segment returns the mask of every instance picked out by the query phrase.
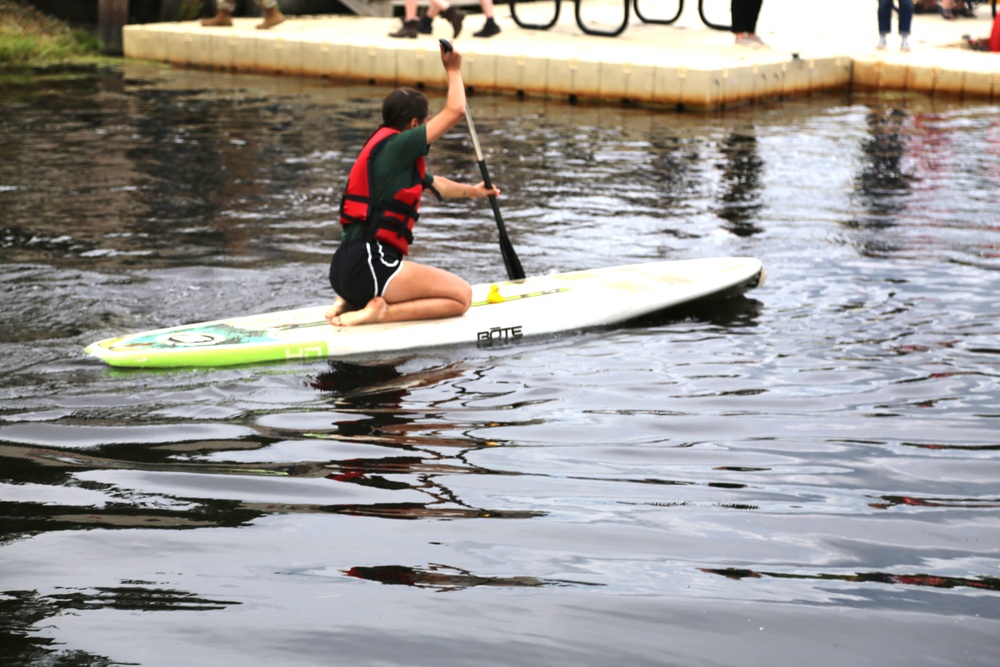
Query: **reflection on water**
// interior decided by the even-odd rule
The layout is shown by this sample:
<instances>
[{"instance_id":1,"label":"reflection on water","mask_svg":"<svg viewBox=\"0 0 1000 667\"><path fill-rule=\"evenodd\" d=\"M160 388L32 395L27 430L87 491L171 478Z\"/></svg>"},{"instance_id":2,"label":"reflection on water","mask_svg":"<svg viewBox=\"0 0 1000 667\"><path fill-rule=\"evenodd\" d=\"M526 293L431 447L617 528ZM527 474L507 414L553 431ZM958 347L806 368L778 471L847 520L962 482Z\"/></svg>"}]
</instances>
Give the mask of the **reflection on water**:
<instances>
[{"instance_id":1,"label":"reflection on water","mask_svg":"<svg viewBox=\"0 0 1000 667\"><path fill-rule=\"evenodd\" d=\"M364 567L360 566L352 567L344 572L349 576L390 585L401 585L432 589L438 591L460 590L478 586L501 587L531 587L554 586L590 585L582 582L576 582L540 579L532 577L480 577L462 569L442 565L432 564L425 568L418 568L393 565Z\"/></svg>"},{"instance_id":2,"label":"reflection on water","mask_svg":"<svg viewBox=\"0 0 1000 667\"><path fill-rule=\"evenodd\" d=\"M864 163L857 180L858 195L869 217L861 225L875 227L899 224L899 217L905 209L913 175L904 171L909 147L909 137L904 126L910 117L904 110L892 108L882 108L869 111L866 118L870 134L861 145Z\"/></svg>"},{"instance_id":3,"label":"reflection on water","mask_svg":"<svg viewBox=\"0 0 1000 667\"><path fill-rule=\"evenodd\" d=\"M849 575L798 575L727 568L714 570L705 569L703 571L724 576L731 579L736 579L770 577L788 579L814 579L830 581L861 582L871 582L883 584L896 584L950 589L957 587L967 587L1000 591L1000 577L984 577L973 580L956 577L947 577L923 575L895 575L878 572L860 573Z\"/></svg>"},{"instance_id":4,"label":"reflection on water","mask_svg":"<svg viewBox=\"0 0 1000 667\"><path fill-rule=\"evenodd\" d=\"M720 148L724 161L720 166L724 184L724 191L720 198L721 207L719 211L719 216L730 223L726 228L733 233L740 236L749 236L764 231L759 225L759 215L763 206L761 195L764 164L760 157L756 138L752 127L747 130L734 131L727 136Z\"/></svg>"},{"instance_id":5,"label":"reflection on water","mask_svg":"<svg viewBox=\"0 0 1000 667\"><path fill-rule=\"evenodd\" d=\"M696 115L487 97L476 99L477 120L511 235L529 274L714 254L762 258L769 280L747 296L644 317L623 327L569 333L496 349L458 348L396 356L159 372L108 369L81 354L84 344L119 332L327 302L326 263L337 241L336 206L346 168L368 133L384 90L314 81L195 72L131 64L125 70L0 83L0 532L0 662L7 664L329 664L332 655L345 664L754 664L807 661L816 664L1000 663L997 567L1000 527L996 424L1000 402L996 282L1000 242L1000 115L995 107L909 97L836 97ZM426 202L414 256L483 283L504 274L491 212L475 202ZM456 130L431 151L434 173L476 176L476 163L464 132Z\"/></svg>"},{"instance_id":6,"label":"reflection on water","mask_svg":"<svg viewBox=\"0 0 1000 667\"><path fill-rule=\"evenodd\" d=\"M88 266L101 268L162 266L166 263L231 262L253 252L252 246L300 221L287 219L288 202L331 219L333 184L317 177L316 166L339 170L346 158L328 143L347 144L362 139L364 125L343 110L332 119L293 102L295 96L273 98L264 91L232 86L217 93L210 88L159 88L112 72L95 81L58 79L59 94L36 86L22 92L9 106L3 125L1 180L6 186L7 221L3 224L4 255L11 260L86 258ZM54 177L69 160L73 166L70 177ZM278 225L263 238L256 231ZM331 119L338 128L334 135L329 132Z\"/></svg>"},{"instance_id":7,"label":"reflection on water","mask_svg":"<svg viewBox=\"0 0 1000 667\"><path fill-rule=\"evenodd\" d=\"M151 587L153 582L128 582L134 585L82 590L41 595L37 591L17 590L4 591L0 600L0 637L3 641L0 655L8 665L23 664L110 665L106 658L80 650L66 650L52 639L38 636L36 628L52 624L62 616L104 610L158 613L167 611L182 612L202 612L220 610L242 603L235 601L205 599L189 592Z\"/></svg>"}]
</instances>

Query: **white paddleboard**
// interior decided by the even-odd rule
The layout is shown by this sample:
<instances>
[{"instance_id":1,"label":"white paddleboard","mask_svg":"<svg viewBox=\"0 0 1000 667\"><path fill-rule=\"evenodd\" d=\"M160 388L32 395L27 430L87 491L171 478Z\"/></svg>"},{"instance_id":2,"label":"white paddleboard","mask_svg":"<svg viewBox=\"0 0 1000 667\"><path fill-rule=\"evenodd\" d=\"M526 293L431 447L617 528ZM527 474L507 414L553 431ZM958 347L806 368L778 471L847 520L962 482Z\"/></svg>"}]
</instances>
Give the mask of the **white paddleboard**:
<instances>
[{"instance_id":1,"label":"white paddleboard","mask_svg":"<svg viewBox=\"0 0 1000 667\"><path fill-rule=\"evenodd\" d=\"M726 257L637 264L565 273L473 286L473 305L464 316L442 319L334 328L323 318L328 305L199 323L127 335L95 342L85 350L111 365L123 367L212 367L280 360L339 357L463 344L484 346L514 342L527 337L615 324L701 299L739 293L756 286L764 279L761 261L751 258Z\"/></svg>"}]
</instances>

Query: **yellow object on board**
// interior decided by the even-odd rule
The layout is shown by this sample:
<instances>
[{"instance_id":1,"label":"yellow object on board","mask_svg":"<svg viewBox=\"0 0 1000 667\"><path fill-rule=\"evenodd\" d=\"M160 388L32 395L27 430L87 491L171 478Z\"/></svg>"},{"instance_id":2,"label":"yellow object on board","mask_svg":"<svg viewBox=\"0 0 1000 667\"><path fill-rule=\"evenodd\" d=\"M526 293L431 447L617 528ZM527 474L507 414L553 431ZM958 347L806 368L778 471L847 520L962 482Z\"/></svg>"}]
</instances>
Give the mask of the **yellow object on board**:
<instances>
[{"instance_id":1,"label":"yellow object on board","mask_svg":"<svg viewBox=\"0 0 1000 667\"><path fill-rule=\"evenodd\" d=\"M492 284L489 290L487 297L487 301L490 303L500 303L505 300L503 296L499 293L499 289L496 284Z\"/></svg>"}]
</instances>

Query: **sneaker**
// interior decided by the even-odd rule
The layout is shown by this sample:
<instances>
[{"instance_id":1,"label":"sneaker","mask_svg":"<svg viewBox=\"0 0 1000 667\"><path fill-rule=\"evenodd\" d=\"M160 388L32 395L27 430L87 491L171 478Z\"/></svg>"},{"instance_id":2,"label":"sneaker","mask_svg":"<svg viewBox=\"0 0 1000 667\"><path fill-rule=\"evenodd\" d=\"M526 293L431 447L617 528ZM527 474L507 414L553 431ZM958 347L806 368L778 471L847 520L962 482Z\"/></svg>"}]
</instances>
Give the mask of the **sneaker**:
<instances>
[{"instance_id":1,"label":"sneaker","mask_svg":"<svg viewBox=\"0 0 1000 667\"><path fill-rule=\"evenodd\" d=\"M885 50L887 47L887 42L886 35L881 35L877 45L876 44L876 49L881 50Z\"/></svg>"},{"instance_id":2,"label":"sneaker","mask_svg":"<svg viewBox=\"0 0 1000 667\"><path fill-rule=\"evenodd\" d=\"M419 19L418 30L419 34L432 34L432 17L425 15Z\"/></svg>"},{"instance_id":3,"label":"sneaker","mask_svg":"<svg viewBox=\"0 0 1000 667\"><path fill-rule=\"evenodd\" d=\"M753 48L767 48L766 44L755 34L747 33L739 33L735 41L736 45L745 46Z\"/></svg>"},{"instance_id":4,"label":"sneaker","mask_svg":"<svg viewBox=\"0 0 1000 667\"><path fill-rule=\"evenodd\" d=\"M410 21L405 21L402 27L398 31L389 34L390 37L397 38L417 38L419 33L419 22L415 19Z\"/></svg>"},{"instance_id":5,"label":"sneaker","mask_svg":"<svg viewBox=\"0 0 1000 667\"><path fill-rule=\"evenodd\" d=\"M258 29L265 30L280 24L286 20L286 18L277 8L274 8L265 10L265 15L263 21L255 27Z\"/></svg>"},{"instance_id":6,"label":"sneaker","mask_svg":"<svg viewBox=\"0 0 1000 667\"><path fill-rule=\"evenodd\" d=\"M453 38L457 38L461 31L465 13L454 6L450 6L447 10L441 13L441 16L450 22L453 28Z\"/></svg>"},{"instance_id":7,"label":"sneaker","mask_svg":"<svg viewBox=\"0 0 1000 667\"><path fill-rule=\"evenodd\" d=\"M900 49L902 51L907 52L911 51L911 47L909 41L908 36L904 35L902 38Z\"/></svg>"},{"instance_id":8,"label":"sneaker","mask_svg":"<svg viewBox=\"0 0 1000 667\"><path fill-rule=\"evenodd\" d=\"M474 37L484 38L488 38L500 33L501 31L500 27L496 24L493 18L488 18L481 30L473 34Z\"/></svg>"},{"instance_id":9,"label":"sneaker","mask_svg":"<svg viewBox=\"0 0 1000 667\"><path fill-rule=\"evenodd\" d=\"M215 16L211 18L202 20L200 25L207 27L230 27L233 25L232 16L229 12L220 11L216 12Z\"/></svg>"}]
</instances>

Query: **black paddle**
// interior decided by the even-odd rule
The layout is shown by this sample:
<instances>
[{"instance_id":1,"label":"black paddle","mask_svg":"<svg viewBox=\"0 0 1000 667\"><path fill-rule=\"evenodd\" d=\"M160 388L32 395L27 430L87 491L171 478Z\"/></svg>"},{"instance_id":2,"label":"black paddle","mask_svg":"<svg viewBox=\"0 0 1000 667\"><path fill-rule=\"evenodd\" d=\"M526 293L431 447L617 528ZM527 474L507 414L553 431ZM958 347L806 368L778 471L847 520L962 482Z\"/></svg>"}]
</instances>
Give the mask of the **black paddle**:
<instances>
[{"instance_id":1,"label":"black paddle","mask_svg":"<svg viewBox=\"0 0 1000 667\"><path fill-rule=\"evenodd\" d=\"M499 231L499 239L501 251L509 279L514 280L525 279L525 274L518 257L508 236L499 208L496 196L490 194L489 199ZM474 124L470 108L467 101L466 106L466 120L474 146L479 166L485 186L489 189L493 188L492 182L490 178L481 146ZM451 52L454 47L445 39L439 39L440 42L446 53Z\"/></svg>"}]
</instances>

